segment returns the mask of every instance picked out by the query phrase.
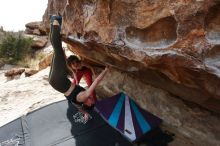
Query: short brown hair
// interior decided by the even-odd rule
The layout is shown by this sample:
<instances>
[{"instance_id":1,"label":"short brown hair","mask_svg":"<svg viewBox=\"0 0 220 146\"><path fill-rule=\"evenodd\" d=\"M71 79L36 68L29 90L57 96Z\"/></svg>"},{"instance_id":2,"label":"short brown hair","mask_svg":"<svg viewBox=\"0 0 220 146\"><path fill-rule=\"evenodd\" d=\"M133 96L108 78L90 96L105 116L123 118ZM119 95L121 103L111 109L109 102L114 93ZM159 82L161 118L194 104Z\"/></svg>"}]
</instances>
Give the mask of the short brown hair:
<instances>
[{"instance_id":1,"label":"short brown hair","mask_svg":"<svg viewBox=\"0 0 220 146\"><path fill-rule=\"evenodd\" d=\"M81 62L79 58L75 55L70 55L67 59L67 64L69 65L73 62L80 63Z\"/></svg>"}]
</instances>

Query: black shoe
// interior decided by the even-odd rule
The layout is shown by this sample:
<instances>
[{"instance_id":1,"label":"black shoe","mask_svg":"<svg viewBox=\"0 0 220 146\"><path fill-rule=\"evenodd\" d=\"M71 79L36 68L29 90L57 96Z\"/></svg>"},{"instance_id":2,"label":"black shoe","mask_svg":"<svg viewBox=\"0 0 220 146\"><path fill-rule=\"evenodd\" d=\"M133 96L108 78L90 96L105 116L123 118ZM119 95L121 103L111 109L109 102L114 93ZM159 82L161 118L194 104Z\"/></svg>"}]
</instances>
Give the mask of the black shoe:
<instances>
[{"instance_id":1,"label":"black shoe","mask_svg":"<svg viewBox=\"0 0 220 146\"><path fill-rule=\"evenodd\" d=\"M53 21L56 20L57 20L60 26L62 25L62 16L60 15L51 15L50 18L50 23L53 24Z\"/></svg>"}]
</instances>

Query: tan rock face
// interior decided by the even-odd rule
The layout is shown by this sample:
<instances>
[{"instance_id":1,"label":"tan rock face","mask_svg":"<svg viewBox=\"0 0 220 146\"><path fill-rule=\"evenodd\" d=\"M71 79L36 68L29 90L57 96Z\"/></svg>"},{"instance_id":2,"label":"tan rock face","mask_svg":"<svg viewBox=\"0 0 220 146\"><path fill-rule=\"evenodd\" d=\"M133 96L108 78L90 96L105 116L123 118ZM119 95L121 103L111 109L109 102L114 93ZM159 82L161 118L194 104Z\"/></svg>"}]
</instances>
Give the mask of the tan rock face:
<instances>
[{"instance_id":1,"label":"tan rock face","mask_svg":"<svg viewBox=\"0 0 220 146\"><path fill-rule=\"evenodd\" d=\"M6 72L5 75L7 77L19 75L20 75L26 70L23 68L14 68L16 69L12 69Z\"/></svg>"},{"instance_id":2,"label":"tan rock face","mask_svg":"<svg viewBox=\"0 0 220 146\"><path fill-rule=\"evenodd\" d=\"M75 1L70 1L68 6L66 0L49 0L47 9L44 16L44 23L49 31L49 15L59 12L63 15L63 21L62 32L72 39L64 38L65 41L72 45L71 50L88 59L101 64L110 65L118 69L132 74L139 78L146 83L165 90L183 99L193 102L213 111L220 113L220 50L220 3L216 0L175 0L165 1L159 0L151 1L141 0L118 1L120 0L108 1L95 0ZM81 38L76 43L76 38Z\"/></svg>"},{"instance_id":3,"label":"tan rock face","mask_svg":"<svg viewBox=\"0 0 220 146\"><path fill-rule=\"evenodd\" d=\"M33 42L31 46L33 49L41 49L45 47L47 45L48 41L46 38L41 38L35 37L33 40Z\"/></svg>"},{"instance_id":4,"label":"tan rock face","mask_svg":"<svg viewBox=\"0 0 220 146\"><path fill-rule=\"evenodd\" d=\"M115 93L121 92L125 92L137 102L141 105L141 107L151 112L159 117L163 119L162 128L175 133L175 138L173 142L168 145L171 146L206 146L210 145L216 146L220 144L220 127L217 125L220 121L220 117L214 115L209 112L194 105L195 104L188 105L183 101L168 93L163 90L150 86L144 83L140 80L135 77L128 74L124 72L120 72L113 69L110 70L96 91L98 92L101 97L106 97L110 96Z\"/></svg>"},{"instance_id":5,"label":"tan rock face","mask_svg":"<svg viewBox=\"0 0 220 146\"><path fill-rule=\"evenodd\" d=\"M47 68L50 64L51 63L53 54L51 54L53 53L49 54L39 62L39 66L38 64L39 70L41 70Z\"/></svg>"},{"instance_id":6,"label":"tan rock face","mask_svg":"<svg viewBox=\"0 0 220 146\"><path fill-rule=\"evenodd\" d=\"M37 73L38 71L39 70L31 69L26 69L25 72L25 76L28 77L33 75Z\"/></svg>"},{"instance_id":7,"label":"tan rock face","mask_svg":"<svg viewBox=\"0 0 220 146\"><path fill-rule=\"evenodd\" d=\"M43 26L42 22L31 22L29 23L28 23L24 26L26 27L25 32L26 34L41 35L45 35L46 33L46 31L44 27Z\"/></svg>"}]
</instances>

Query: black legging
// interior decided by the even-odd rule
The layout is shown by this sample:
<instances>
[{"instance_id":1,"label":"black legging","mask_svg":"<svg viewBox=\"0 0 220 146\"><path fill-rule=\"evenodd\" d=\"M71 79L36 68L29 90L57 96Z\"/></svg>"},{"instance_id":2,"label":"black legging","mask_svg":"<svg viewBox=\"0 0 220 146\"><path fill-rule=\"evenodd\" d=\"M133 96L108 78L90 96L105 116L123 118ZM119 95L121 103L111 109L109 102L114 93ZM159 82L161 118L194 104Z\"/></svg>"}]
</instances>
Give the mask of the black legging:
<instances>
[{"instance_id":1,"label":"black legging","mask_svg":"<svg viewBox=\"0 0 220 146\"><path fill-rule=\"evenodd\" d=\"M68 70L67 68L65 56L62 46L60 31L60 26L55 25L51 25L50 36L51 43L54 49L54 52L52 60L51 67L49 75L49 82L52 87L56 90L62 93L66 92L69 88L71 86L71 82L70 81L67 77Z\"/></svg>"}]
</instances>

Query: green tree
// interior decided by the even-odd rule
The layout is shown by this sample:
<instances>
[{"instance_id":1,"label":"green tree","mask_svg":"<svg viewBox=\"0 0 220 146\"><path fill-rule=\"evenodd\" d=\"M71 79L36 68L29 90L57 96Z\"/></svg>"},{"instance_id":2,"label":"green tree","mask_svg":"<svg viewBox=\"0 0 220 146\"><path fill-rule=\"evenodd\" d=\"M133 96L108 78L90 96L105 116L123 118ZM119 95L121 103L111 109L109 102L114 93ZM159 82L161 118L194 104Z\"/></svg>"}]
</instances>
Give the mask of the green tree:
<instances>
[{"instance_id":1,"label":"green tree","mask_svg":"<svg viewBox=\"0 0 220 146\"><path fill-rule=\"evenodd\" d=\"M11 32L7 32L4 37L0 45L0 58L3 58L12 63L14 63L18 61L22 60L22 58L31 53L31 49L32 39L30 38L25 38L22 34L22 32L16 32L18 33Z\"/></svg>"}]
</instances>

